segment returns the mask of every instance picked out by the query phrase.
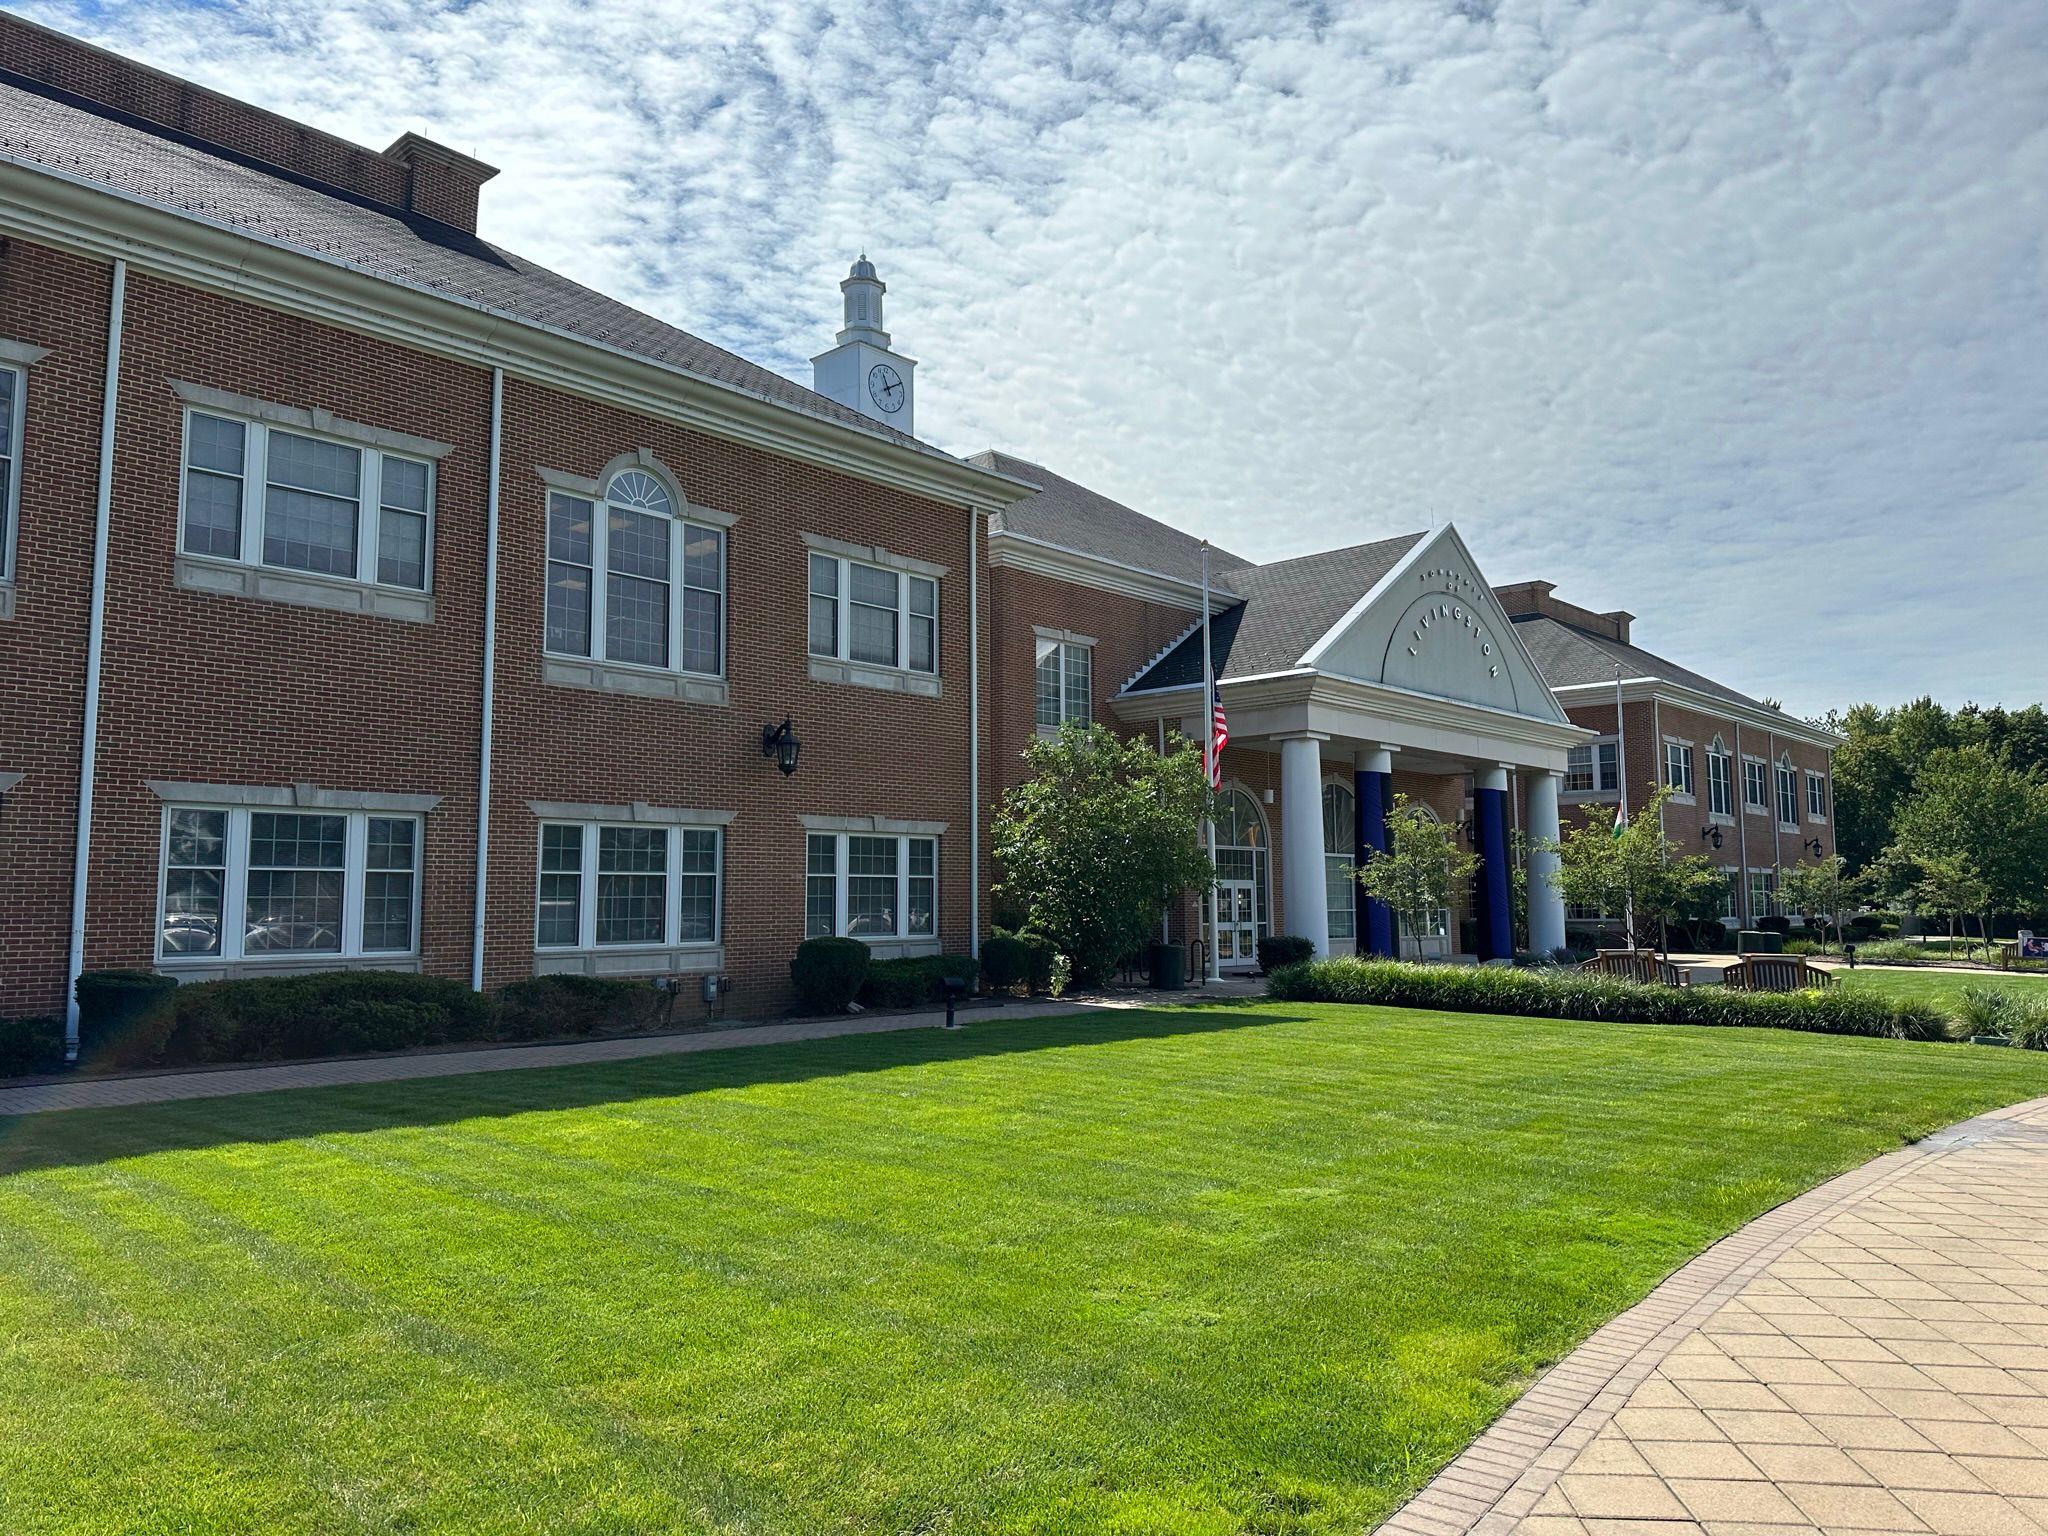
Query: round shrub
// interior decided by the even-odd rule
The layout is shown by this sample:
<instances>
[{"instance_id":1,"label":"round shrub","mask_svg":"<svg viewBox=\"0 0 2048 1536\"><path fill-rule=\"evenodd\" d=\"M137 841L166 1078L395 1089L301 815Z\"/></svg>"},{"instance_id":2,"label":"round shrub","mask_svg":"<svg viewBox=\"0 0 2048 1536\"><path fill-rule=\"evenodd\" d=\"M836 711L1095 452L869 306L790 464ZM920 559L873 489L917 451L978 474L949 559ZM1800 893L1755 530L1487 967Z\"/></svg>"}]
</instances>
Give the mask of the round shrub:
<instances>
[{"instance_id":1,"label":"round shrub","mask_svg":"<svg viewBox=\"0 0 2048 1536\"><path fill-rule=\"evenodd\" d=\"M1270 973L1283 967L1311 960L1314 956L1314 946L1311 940L1303 936L1284 934L1261 937L1257 942L1257 960L1261 970Z\"/></svg>"},{"instance_id":2,"label":"round shrub","mask_svg":"<svg viewBox=\"0 0 2048 1536\"><path fill-rule=\"evenodd\" d=\"M142 1067L160 1063L176 1024L176 995L179 989L175 978L144 971L101 971L81 973L74 989L79 1008L80 1058L92 1065L122 1068Z\"/></svg>"},{"instance_id":3,"label":"round shrub","mask_svg":"<svg viewBox=\"0 0 2048 1536\"><path fill-rule=\"evenodd\" d=\"M983 942L981 953L981 970L991 989L998 994L1008 993L1029 977L1030 954L1022 940L1011 934L997 931Z\"/></svg>"},{"instance_id":4,"label":"round shrub","mask_svg":"<svg viewBox=\"0 0 2048 1536\"><path fill-rule=\"evenodd\" d=\"M1035 932L1024 932L1016 935L1025 948L1027 960L1027 982L1031 993L1039 994L1051 991L1057 957L1056 947L1050 938Z\"/></svg>"},{"instance_id":5,"label":"round shrub","mask_svg":"<svg viewBox=\"0 0 2048 1536\"><path fill-rule=\"evenodd\" d=\"M50 1016L32 1016L18 1019L0 1019L0 1077L54 1073L64 1066L64 1026L62 1018Z\"/></svg>"},{"instance_id":6,"label":"round shrub","mask_svg":"<svg viewBox=\"0 0 2048 1536\"><path fill-rule=\"evenodd\" d=\"M867 946L858 939L818 936L802 941L790 965L792 983L805 1012L828 1014L843 1013L857 998L871 962Z\"/></svg>"}]
</instances>

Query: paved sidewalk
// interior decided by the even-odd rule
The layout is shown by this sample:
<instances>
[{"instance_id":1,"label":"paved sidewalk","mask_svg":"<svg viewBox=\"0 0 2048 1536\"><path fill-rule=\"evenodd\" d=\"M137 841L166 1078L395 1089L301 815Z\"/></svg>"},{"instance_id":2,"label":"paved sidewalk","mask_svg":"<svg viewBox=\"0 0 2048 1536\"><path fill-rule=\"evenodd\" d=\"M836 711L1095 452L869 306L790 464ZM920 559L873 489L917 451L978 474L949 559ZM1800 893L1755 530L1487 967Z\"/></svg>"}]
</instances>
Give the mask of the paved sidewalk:
<instances>
[{"instance_id":1,"label":"paved sidewalk","mask_svg":"<svg viewBox=\"0 0 2048 1536\"><path fill-rule=\"evenodd\" d=\"M1546 1375L1380 1531L1382 1536L1809 1536L1884 1533L1951 1536L2041 1536L2048 1531L2048 1098L1969 1121L1841 1177L1771 1212L1695 1260Z\"/></svg>"},{"instance_id":2,"label":"paved sidewalk","mask_svg":"<svg viewBox=\"0 0 2048 1536\"><path fill-rule=\"evenodd\" d=\"M628 1036L596 1040L105 1078L73 1077L49 1083L0 1089L0 1117L70 1109L111 1107L345 1084L378 1083L480 1073L598 1063L942 1026L945 1016L943 1010L875 1016L858 1015L650 1036ZM1137 1007L1143 1003L1119 999L1096 1001L1019 1000L1002 1009L963 1009L957 1016L964 1027L1010 1019L1065 1016L1110 1007Z\"/></svg>"}]
</instances>

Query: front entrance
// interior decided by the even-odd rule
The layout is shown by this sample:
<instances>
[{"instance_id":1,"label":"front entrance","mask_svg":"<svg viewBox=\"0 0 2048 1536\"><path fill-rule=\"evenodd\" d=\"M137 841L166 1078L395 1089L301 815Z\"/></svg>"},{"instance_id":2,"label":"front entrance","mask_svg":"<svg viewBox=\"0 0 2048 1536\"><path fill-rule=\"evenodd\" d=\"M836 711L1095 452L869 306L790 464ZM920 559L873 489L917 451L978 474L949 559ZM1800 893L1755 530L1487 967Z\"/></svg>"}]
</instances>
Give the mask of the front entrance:
<instances>
[{"instance_id":1,"label":"front entrance","mask_svg":"<svg viewBox=\"0 0 2048 1536\"><path fill-rule=\"evenodd\" d=\"M1216 826L1216 865L1218 876L1216 907L1219 934L1208 934L1208 903L1202 902L1203 936L1213 944L1219 970L1249 971L1257 967L1257 940L1270 932L1268 835L1263 816L1249 794L1232 786L1221 795Z\"/></svg>"},{"instance_id":2,"label":"front entrance","mask_svg":"<svg viewBox=\"0 0 2048 1536\"><path fill-rule=\"evenodd\" d=\"M1218 964L1221 969L1235 969L1256 965L1257 943L1261 929L1258 917L1257 889L1254 883L1247 880L1224 880L1217 883L1216 908L1220 930L1216 950Z\"/></svg>"}]
</instances>

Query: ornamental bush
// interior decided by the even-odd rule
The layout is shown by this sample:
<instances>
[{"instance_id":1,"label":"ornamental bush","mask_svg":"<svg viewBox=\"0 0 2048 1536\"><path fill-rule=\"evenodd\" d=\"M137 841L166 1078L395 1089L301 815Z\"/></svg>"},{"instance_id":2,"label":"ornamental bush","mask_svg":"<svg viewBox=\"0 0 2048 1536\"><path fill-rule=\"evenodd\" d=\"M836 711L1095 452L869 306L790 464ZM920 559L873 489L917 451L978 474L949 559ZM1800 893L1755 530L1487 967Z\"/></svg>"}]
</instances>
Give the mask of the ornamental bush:
<instances>
[{"instance_id":1,"label":"ornamental bush","mask_svg":"<svg viewBox=\"0 0 2048 1536\"><path fill-rule=\"evenodd\" d=\"M406 1049L497 1038L495 1002L454 979L384 971L333 971L286 977L250 977L178 987L174 1001L175 1026L162 1052L164 1060L178 1064L299 1059Z\"/></svg>"},{"instance_id":2,"label":"ornamental bush","mask_svg":"<svg viewBox=\"0 0 2048 1536\"><path fill-rule=\"evenodd\" d=\"M505 1040L532 1040L644 1029L656 1021L662 1000L659 990L647 980L573 974L553 974L533 977L509 984L498 991L497 1036Z\"/></svg>"},{"instance_id":3,"label":"ornamental bush","mask_svg":"<svg viewBox=\"0 0 2048 1536\"><path fill-rule=\"evenodd\" d=\"M835 937L814 937L802 941L790 965L792 983L805 1013L843 1014L858 996L871 964L867 945L858 939Z\"/></svg>"},{"instance_id":4,"label":"ornamental bush","mask_svg":"<svg viewBox=\"0 0 2048 1536\"><path fill-rule=\"evenodd\" d=\"M136 1068L160 1063L176 1024L175 996L179 988L176 979L151 972L111 970L81 973L74 990L79 1007L80 1058L92 1066Z\"/></svg>"},{"instance_id":5,"label":"ornamental bush","mask_svg":"<svg viewBox=\"0 0 2048 1536\"><path fill-rule=\"evenodd\" d=\"M1014 935L998 930L983 942L981 952L982 973L992 991L999 995L1011 992L1017 984L1026 980L1030 973L1030 953L1023 941Z\"/></svg>"},{"instance_id":6,"label":"ornamental bush","mask_svg":"<svg viewBox=\"0 0 2048 1536\"><path fill-rule=\"evenodd\" d=\"M857 997L864 1007L907 1008L940 1002L944 999L943 979L952 975L967 983L970 990L979 968L976 961L966 956L943 955L872 961Z\"/></svg>"},{"instance_id":7,"label":"ornamental bush","mask_svg":"<svg viewBox=\"0 0 2048 1536\"><path fill-rule=\"evenodd\" d=\"M1573 972L1424 965L1338 956L1285 967L1269 979L1269 994L1279 1000L1362 1004L1593 1021L1778 1028L1823 1033L1920 1040L1947 1038L1946 1021L1939 1011L1921 1004L1905 1005L1877 994L1836 989L1790 993L1750 993L1717 986L1681 987L1637 983Z\"/></svg>"},{"instance_id":8,"label":"ornamental bush","mask_svg":"<svg viewBox=\"0 0 2048 1536\"><path fill-rule=\"evenodd\" d=\"M58 1072L64 1065L64 1026L61 1017L33 1016L16 1019L0 1019L0 1078Z\"/></svg>"},{"instance_id":9,"label":"ornamental bush","mask_svg":"<svg viewBox=\"0 0 2048 1536\"><path fill-rule=\"evenodd\" d=\"M1284 934L1258 938L1256 953L1260 969L1268 973L1285 966L1311 960L1314 955L1314 946L1311 940L1303 936Z\"/></svg>"}]
</instances>

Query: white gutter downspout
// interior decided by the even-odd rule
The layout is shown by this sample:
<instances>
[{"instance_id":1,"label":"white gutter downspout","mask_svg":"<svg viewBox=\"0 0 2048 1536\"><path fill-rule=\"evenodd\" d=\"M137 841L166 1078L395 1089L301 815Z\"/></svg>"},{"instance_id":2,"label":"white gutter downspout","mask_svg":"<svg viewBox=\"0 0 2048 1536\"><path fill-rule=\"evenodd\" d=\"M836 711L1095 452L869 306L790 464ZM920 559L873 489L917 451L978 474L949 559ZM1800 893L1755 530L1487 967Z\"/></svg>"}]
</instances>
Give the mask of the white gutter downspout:
<instances>
[{"instance_id":1,"label":"white gutter downspout","mask_svg":"<svg viewBox=\"0 0 2048 1536\"><path fill-rule=\"evenodd\" d=\"M75 989L83 969L97 748L97 739L111 517L111 491L125 300L126 262L118 258L113 262L99 453L78 801L75 835L73 891L67 968L65 1041L67 1062L77 1061L79 1044L79 1009Z\"/></svg>"},{"instance_id":2,"label":"white gutter downspout","mask_svg":"<svg viewBox=\"0 0 2048 1536\"><path fill-rule=\"evenodd\" d=\"M503 368L493 368L491 382L487 493L487 548L485 578L479 785L471 979L472 990L480 992L484 989L488 873L492 784L497 580L499 550L500 474L503 397Z\"/></svg>"},{"instance_id":3,"label":"white gutter downspout","mask_svg":"<svg viewBox=\"0 0 2048 1536\"><path fill-rule=\"evenodd\" d=\"M981 946L980 923L982 896L980 870L980 700L978 570L982 547L983 515L979 508L970 506L970 538L968 570L970 769L969 838L970 862L970 915L969 956L978 960Z\"/></svg>"}]
</instances>

